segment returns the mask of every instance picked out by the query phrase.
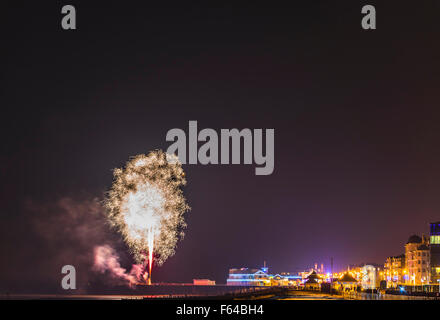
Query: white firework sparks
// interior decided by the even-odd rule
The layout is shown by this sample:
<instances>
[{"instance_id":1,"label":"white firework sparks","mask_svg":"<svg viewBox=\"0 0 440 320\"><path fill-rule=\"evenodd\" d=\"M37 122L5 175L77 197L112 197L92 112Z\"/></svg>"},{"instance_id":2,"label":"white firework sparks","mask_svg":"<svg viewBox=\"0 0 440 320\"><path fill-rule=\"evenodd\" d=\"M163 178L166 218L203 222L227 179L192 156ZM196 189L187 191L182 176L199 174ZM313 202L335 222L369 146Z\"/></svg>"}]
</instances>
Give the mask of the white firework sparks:
<instances>
[{"instance_id":1,"label":"white firework sparks","mask_svg":"<svg viewBox=\"0 0 440 320\"><path fill-rule=\"evenodd\" d=\"M114 182L106 200L109 220L113 226L117 228L132 251L137 262L141 263L148 259L150 267L150 277L153 256L158 265L162 264L166 259L174 254L177 242L183 235L183 230L186 226L184 219L184 213L190 209L180 188L186 184L184 172L176 156L167 154L159 150L151 152L147 155L138 155L127 162L125 168L118 168L114 170Z\"/></svg>"}]
</instances>

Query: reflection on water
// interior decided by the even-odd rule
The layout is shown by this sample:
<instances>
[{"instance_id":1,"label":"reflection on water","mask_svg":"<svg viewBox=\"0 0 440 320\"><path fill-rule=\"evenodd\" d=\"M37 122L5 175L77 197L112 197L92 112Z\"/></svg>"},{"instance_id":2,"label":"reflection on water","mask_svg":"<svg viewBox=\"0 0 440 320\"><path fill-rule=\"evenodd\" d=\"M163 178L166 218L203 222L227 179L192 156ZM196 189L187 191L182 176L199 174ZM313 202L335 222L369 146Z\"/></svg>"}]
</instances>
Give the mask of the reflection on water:
<instances>
[{"instance_id":1,"label":"reflection on water","mask_svg":"<svg viewBox=\"0 0 440 320\"><path fill-rule=\"evenodd\" d=\"M342 296L325 294L318 293L314 293L297 291L297 292L285 297L279 297L276 299L281 300L345 300Z\"/></svg>"},{"instance_id":2,"label":"reflection on water","mask_svg":"<svg viewBox=\"0 0 440 320\"><path fill-rule=\"evenodd\" d=\"M293 292L287 296L277 297L278 300L433 300L436 298L430 297L418 296L398 295L384 294L370 293L358 292L354 292L346 293L342 295L333 295L318 293L307 292L303 292L297 291L298 292Z\"/></svg>"}]
</instances>

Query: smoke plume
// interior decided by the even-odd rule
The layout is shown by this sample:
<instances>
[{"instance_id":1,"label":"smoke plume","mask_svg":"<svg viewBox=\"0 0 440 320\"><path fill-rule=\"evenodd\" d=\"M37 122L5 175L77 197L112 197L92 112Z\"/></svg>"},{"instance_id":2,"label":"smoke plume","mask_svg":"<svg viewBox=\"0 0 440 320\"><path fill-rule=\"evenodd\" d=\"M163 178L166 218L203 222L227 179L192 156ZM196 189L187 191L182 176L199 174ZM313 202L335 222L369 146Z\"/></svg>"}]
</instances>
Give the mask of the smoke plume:
<instances>
[{"instance_id":1,"label":"smoke plume","mask_svg":"<svg viewBox=\"0 0 440 320\"><path fill-rule=\"evenodd\" d=\"M125 268L121 267L119 261L119 257L113 248L107 245L102 246L98 246L94 248L94 261L93 270L104 274L107 273L116 281L121 280L132 285L137 283L141 281L143 272L143 268L141 265L135 264L132 267L131 271L127 273Z\"/></svg>"},{"instance_id":2,"label":"smoke plume","mask_svg":"<svg viewBox=\"0 0 440 320\"><path fill-rule=\"evenodd\" d=\"M112 230L108 223L106 211L100 198L81 197L64 197L56 200L39 203L28 201L22 209L24 217L9 224L9 229L0 227L4 240L14 245L9 249L20 253L19 255L6 252L2 255L11 257L1 265L0 284L0 292L23 293L52 293L75 294L92 292L99 288L104 288L119 284L130 284L141 275L140 267L134 266L128 275L122 265L131 266L133 262L128 249L116 232ZM60 271L64 265L73 265L76 270L76 278L77 290L71 292L62 289L61 282L63 275ZM121 252L120 257L115 252Z\"/></svg>"}]
</instances>

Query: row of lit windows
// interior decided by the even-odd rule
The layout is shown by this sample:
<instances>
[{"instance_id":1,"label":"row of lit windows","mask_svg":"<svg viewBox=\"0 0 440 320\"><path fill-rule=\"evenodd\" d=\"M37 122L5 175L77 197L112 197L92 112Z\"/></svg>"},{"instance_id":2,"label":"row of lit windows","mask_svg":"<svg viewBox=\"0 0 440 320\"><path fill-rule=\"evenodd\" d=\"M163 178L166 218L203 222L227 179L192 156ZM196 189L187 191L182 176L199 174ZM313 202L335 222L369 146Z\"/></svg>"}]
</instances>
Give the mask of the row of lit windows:
<instances>
[{"instance_id":1,"label":"row of lit windows","mask_svg":"<svg viewBox=\"0 0 440 320\"><path fill-rule=\"evenodd\" d=\"M411 262L408 263L408 267L413 267L413 266L422 264L424 265L429 264L428 262L424 260L422 261L419 260L416 262L417 261Z\"/></svg>"},{"instance_id":2,"label":"row of lit windows","mask_svg":"<svg viewBox=\"0 0 440 320\"><path fill-rule=\"evenodd\" d=\"M422 257L420 256L427 257L428 255L428 253L426 252L417 252L417 254L415 253L411 253L408 255L410 260L415 259L418 257Z\"/></svg>"},{"instance_id":3,"label":"row of lit windows","mask_svg":"<svg viewBox=\"0 0 440 320\"><path fill-rule=\"evenodd\" d=\"M434 235L436 236L430 236L430 243L433 244L440 244L440 236L438 235Z\"/></svg>"},{"instance_id":4,"label":"row of lit windows","mask_svg":"<svg viewBox=\"0 0 440 320\"><path fill-rule=\"evenodd\" d=\"M421 273L425 273L429 271L426 269L410 269L410 273L414 273L416 272Z\"/></svg>"}]
</instances>

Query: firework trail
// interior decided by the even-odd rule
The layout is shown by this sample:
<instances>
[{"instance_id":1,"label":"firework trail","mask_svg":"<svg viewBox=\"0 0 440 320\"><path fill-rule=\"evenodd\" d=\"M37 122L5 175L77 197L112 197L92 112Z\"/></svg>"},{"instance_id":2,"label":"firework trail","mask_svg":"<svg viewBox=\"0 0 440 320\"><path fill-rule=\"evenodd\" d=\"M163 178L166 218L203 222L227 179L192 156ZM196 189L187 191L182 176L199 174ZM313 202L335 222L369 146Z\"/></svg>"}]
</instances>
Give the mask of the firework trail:
<instances>
[{"instance_id":1,"label":"firework trail","mask_svg":"<svg viewBox=\"0 0 440 320\"><path fill-rule=\"evenodd\" d=\"M186 226L183 214L190 209L186 202L181 189L186 183L184 172L176 156L167 154L159 150L151 152L147 155L138 155L127 162L125 168L118 168L114 170L114 182L105 202L108 210L108 217L112 226L116 227L131 250L137 263L143 263L148 260L149 281L151 281L151 276L153 256L156 264L161 265L166 259L174 254L177 241L183 236L183 230Z\"/></svg>"}]
</instances>

